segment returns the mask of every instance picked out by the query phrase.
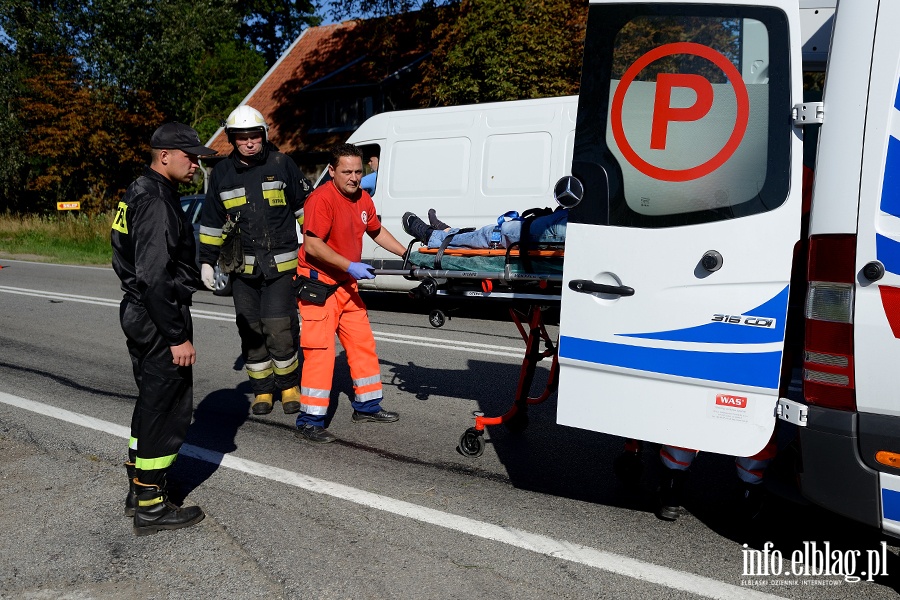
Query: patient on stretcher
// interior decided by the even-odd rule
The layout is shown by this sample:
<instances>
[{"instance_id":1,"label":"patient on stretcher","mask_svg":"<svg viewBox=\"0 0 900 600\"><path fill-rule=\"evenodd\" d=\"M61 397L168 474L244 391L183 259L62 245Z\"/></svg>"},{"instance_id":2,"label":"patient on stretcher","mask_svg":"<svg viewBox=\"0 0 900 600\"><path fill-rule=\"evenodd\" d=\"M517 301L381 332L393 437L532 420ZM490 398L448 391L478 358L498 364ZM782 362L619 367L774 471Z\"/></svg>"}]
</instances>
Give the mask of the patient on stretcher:
<instances>
[{"instance_id":1,"label":"patient on stretcher","mask_svg":"<svg viewBox=\"0 0 900 600\"><path fill-rule=\"evenodd\" d=\"M426 223L412 212L405 213L402 218L402 224L405 231L415 239L430 248L440 248L446 238L452 236L447 245L448 248L464 248L477 249L506 248L520 242L524 219L514 212L507 213L499 217L496 225L488 225L472 231L463 232L444 223L437 218L433 208L428 213L430 223ZM533 245L542 244L564 244L567 222L568 210L560 207L553 211L530 220L528 230L528 239Z\"/></svg>"}]
</instances>

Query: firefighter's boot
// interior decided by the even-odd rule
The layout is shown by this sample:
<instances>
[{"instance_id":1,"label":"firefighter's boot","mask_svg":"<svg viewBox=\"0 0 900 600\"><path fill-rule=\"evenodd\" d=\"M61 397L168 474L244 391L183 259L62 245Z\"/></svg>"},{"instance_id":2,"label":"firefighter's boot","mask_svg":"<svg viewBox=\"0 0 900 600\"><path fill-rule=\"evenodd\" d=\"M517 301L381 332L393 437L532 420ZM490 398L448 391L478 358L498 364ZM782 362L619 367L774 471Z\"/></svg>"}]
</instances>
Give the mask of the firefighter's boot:
<instances>
[{"instance_id":1,"label":"firefighter's boot","mask_svg":"<svg viewBox=\"0 0 900 600\"><path fill-rule=\"evenodd\" d=\"M251 410L254 415L264 415L270 413L273 408L273 394L269 393L256 394L254 401L251 406Z\"/></svg>"},{"instance_id":2,"label":"firefighter's boot","mask_svg":"<svg viewBox=\"0 0 900 600\"><path fill-rule=\"evenodd\" d=\"M171 530L191 526L203 520L205 515L201 508L196 506L188 507L179 507L167 501L165 486L143 484L135 478L134 482L137 492L137 504L134 516L134 533L138 536L152 535L161 530Z\"/></svg>"},{"instance_id":3,"label":"firefighter's boot","mask_svg":"<svg viewBox=\"0 0 900 600\"><path fill-rule=\"evenodd\" d=\"M294 386L294 387L281 391L281 401L283 410L285 414L294 414L300 411L301 407L300 402L300 395L301 397L299 386Z\"/></svg>"},{"instance_id":4,"label":"firefighter's boot","mask_svg":"<svg viewBox=\"0 0 900 600\"><path fill-rule=\"evenodd\" d=\"M658 494L658 506L656 514L660 519L668 521L675 521L682 513L682 502L687 479L689 474L689 470L680 470L664 468L664 472L661 477L660 486Z\"/></svg>"},{"instance_id":5,"label":"firefighter's boot","mask_svg":"<svg viewBox=\"0 0 900 600\"><path fill-rule=\"evenodd\" d=\"M133 517L135 513L136 502L136 487L134 481L136 478L136 470L135 463L131 462L124 463L129 480L129 491L126 497L124 505L124 517Z\"/></svg>"}]
</instances>

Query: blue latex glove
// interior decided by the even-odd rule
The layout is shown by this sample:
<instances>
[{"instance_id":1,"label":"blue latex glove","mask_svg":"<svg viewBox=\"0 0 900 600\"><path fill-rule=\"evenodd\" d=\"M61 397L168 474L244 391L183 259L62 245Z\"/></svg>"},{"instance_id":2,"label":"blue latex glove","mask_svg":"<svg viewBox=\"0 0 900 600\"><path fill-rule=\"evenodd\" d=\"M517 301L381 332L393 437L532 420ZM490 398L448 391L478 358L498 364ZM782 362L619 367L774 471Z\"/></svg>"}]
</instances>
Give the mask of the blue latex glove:
<instances>
[{"instance_id":1,"label":"blue latex glove","mask_svg":"<svg viewBox=\"0 0 900 600\"><path fill-rule=\"evenodd\" d=\"M352 262L349 266L347 271L355 280L364 279L371 279L375 278L374 269L372 266L365 263L357 262Z\"/></svg>"}]
</instances>

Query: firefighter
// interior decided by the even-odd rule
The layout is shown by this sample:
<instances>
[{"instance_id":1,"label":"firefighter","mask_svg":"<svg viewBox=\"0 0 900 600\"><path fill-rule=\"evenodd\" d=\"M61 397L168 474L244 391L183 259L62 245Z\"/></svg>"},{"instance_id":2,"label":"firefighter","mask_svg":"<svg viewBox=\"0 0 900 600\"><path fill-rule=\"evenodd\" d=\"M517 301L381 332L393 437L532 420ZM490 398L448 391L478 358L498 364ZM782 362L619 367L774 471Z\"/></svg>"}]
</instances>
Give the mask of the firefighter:
<instances>
[{"instance_id":1,"label":"firefighter","mask_svg":"<svg viewBox=\"0 0 900 600\"><path fill-rule=\"evenodd\" d=\"M177 184L190 182L198 166L199 156L216 153L202 145L195 130L181 123L167 123L156 130L151 139L151 164L129 187L119 204L112 226L113 268L120 279L124 296L120 306L120 319L132 363L138 394L132 418L127 469L130 487L125 503L125 516L132 516L136 535L152 534L160 530L186 527L201 521L205 515L199 507L180 508L168 502L165 475L175 460L186 435L192 416L192 367L197 357L192 344L191 299L199 284L195 260L195 245L192 228L180 206Z\"/></svg>"},{"instance_id":2,"label":"firefighter","mask_svg":"<svg viewBox=\"0 0 900 600\"><path fill-rule=\"evenodd\" d=\"M304 202L312 187L289 157L279 152L268 140L268 126L261 114L250 106L241 105L230 114L223 125L234 150L213 169L202 213L199 239L202 280L209 289L214 287L214 265L218 260L227 272L232 269L232 291L244 362L254 395L251 411L257 415L268 414L273 409L274 396L278 391L284 414L291 414L300 411L298 352L299 323L293 285L296 270L298 246L297 223L302 224Z\"/></svg>"},{"instance_id":3,"label":"firefighter","mask_svg":"<svg viewBox=\"0 0 900 600\"><path fill-rule=\"evenodd\" d=\"M331 180L318 187L308 199L298 266L299 310L303 323L300 345L303 351L304 362L301 379L301 412L297 418L297 436L315 443L328 443L336 439L324 426L330 399L335 359L335 337L336 333L346 353L354 389L353 422L394 422L399 418L397 413L384 410L381 406L383 396L380 369L375 342L364 304L358 292L357 280L375 278L372 268L361 261L363 235L368 234L378 245L401 257L407 249L379 222L371 196L359 186L362 176L362 150L351 144L341 144L333 148L328 170Z\"/></svg>"}]
</instances>

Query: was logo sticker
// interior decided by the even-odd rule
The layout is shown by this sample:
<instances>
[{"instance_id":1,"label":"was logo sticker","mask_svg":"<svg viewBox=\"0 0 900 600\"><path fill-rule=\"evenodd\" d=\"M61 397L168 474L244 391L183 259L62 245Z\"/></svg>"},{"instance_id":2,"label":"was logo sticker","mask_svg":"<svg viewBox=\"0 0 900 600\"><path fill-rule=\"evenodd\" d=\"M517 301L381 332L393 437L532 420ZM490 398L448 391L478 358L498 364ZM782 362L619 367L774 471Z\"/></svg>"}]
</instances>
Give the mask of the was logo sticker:
<instances>
[{"instance_id":1,"label":"was logo sticker","mask_svg":"<svg viewBox=\"0 0 900 600\"><path fill-rule=\"evenodd\" d=\"M743 409L747 407L748 398L744 397L727 394L717 394L715 400L716 405L730 407L739 409Z\"/></svg>"}]
</instances>

